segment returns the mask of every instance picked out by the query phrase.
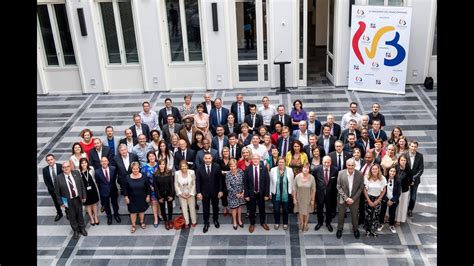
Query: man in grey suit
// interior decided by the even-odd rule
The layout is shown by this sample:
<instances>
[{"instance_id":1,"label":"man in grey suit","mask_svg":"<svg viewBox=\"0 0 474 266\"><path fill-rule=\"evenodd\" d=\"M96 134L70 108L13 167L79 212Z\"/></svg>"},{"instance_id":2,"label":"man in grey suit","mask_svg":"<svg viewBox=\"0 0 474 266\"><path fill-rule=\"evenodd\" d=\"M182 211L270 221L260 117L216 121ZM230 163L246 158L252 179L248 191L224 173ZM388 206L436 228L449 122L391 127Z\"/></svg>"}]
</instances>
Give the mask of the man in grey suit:
<instances>
[{"instance_id":1,"label":"man in grey suit","mask_svg":"<svg viewBox=\"0 0 474 266\"><path fill-rule=\"evenodd\" d=\"M171 115L171 114L167 116L167 124L163 125L162 130L162 136L164 140L168 143L171 143L171 138L174 133L178 134L182 127L181 124L177 123L175 123L175 119L173 115Z\"/></svg>"},{"instance_id":2,"label":"man in grey suit","mask_svg":"<svg viewBox=\"0 0 474 266\"><path fill-rule=\"evenodd\" d=\"M361 173L357 170L355 170L355 161L351 158L346 161L346 165L347 169L339 171L337 182L338 198L339 211L338 216L338 223L336 236L339 240L342 236L342 232L344 223L344 216L347 208L349 207L351 214L354 235L356 239L360 237L360 233L358 229L358 214L359 202L362 190L364 186L364 179Z\"/></svg>"},{"instance_id":3,"label":"man in grey suit","mask_svg":"<svg viewBox=\"0 0 474 266\"><path fill-rule=\"evenodd\" d=\"M69 211L69 221L74 233L73 238L77 240L79 237L79 233L87 237L87 233L85 227L83 212L83 204L86 200L86 190L79 172L75 171L71 172L71 165L69 161L67 161L62 164L63 173L59 174L55 180L55 192L59 203L60 201L62 209L66 207L63 198L67 200L67 204Z\"/></svg>"}]
</instances>

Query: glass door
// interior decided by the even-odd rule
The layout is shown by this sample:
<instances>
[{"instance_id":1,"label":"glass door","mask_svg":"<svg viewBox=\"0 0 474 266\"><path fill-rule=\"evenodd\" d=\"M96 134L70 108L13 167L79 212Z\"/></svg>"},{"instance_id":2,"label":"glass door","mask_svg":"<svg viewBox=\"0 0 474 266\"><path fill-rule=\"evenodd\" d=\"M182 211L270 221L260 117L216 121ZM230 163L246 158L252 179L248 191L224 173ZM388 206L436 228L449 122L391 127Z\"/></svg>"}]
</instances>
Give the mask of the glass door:
<instances>
[{"instance_id":1,"label":"glass door","mask_svg":"<svg viewBox=\"0 0 474 266\"><path fill-rule=\"evenodd\" d=\"M329 0L328 7L328 17L327 40L327 44L326 61L327 59L326 66L326 75L329 80L334 84L334 69L333 65L335 60L334 59L334 29L335 7L335 0Z\"/></svg>"},{"instance_id":2,"label":"glass door","mask_svg":"<svg viewBox=\"0 0 474 266\"><path fill-rule=\"evenodd\" d=\"M267 41L268 40L267 13L267 8L268 0L236 0L234 12L235 16L233 49L235 61L233 74L234 86L240 88L262 87L269 86L269 61Z\"/></svg>"}]
</instances>

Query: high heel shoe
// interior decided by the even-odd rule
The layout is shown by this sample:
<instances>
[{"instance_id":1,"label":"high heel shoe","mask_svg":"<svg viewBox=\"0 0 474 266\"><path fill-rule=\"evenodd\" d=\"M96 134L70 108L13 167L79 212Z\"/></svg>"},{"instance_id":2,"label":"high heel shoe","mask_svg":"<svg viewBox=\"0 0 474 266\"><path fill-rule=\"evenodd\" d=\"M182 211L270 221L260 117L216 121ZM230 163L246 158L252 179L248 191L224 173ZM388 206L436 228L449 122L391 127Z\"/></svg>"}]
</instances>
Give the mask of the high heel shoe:
<instances>
[{"instance_id":1,"label":"high heel shoe","mask_svg":"<svg viewBox=\"0 0 474 266\"><path fill-rule=\"evenodd\" d=\"M233 225L234 230L237 230L238 226L237 225Z\"/></svg>"}]
</instances>

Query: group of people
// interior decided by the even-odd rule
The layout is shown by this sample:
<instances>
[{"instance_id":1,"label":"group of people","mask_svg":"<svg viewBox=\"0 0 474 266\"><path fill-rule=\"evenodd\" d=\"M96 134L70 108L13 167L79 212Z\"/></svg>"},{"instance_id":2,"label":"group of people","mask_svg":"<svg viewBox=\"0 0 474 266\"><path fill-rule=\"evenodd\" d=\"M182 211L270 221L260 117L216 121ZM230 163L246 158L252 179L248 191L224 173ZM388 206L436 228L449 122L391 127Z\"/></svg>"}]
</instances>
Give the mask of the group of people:
<instances>
[{"instance_id":1,"label":"group of people","mask_svg":"<svg viewBox=\"0 0 474 266\"><path fill-rule=\"evenodd\" d=\"M125 129L123 139L115 137L113 126L105 126L105 137L97 138L89 128L81 131L81 140L73 144L70 159L60 164L56 163L54 155L49 153L45 158L48 165L43 168L43 178L57 210L56 222L61 218L64 207L76 240L80 234L86 236L82 205L86 210L91 226L100 225L98 214L100 201L100 211L105 211L109 226L114 221L121 223L118 201L121 194L130 214L131 234L136 231L138 217L142 229L146 228L144 214L151 204L155 228L162 219L167 230L173 228L172 219L177 197L185 220L184 228L197 226L197 201L202 201L204 228L204 234L209 230L212 205L212 222L219 229L219 200L224 210L224 216L231 215L233 229L243 228L242 211L246 207L250 233L254 232L258 205L259 222L264 230L270 230L266 220L265 206L267 201L272 201L276 231L283 225L284 231L288 229L288 216L292 213L298 214L299 230L308 231L309 216L315 212L317 216L316 231L325 224L332 233L332 221L338 212L336 237L341 238L347 209L350 210L354 237L359 238L359 225L363 225L367 236L377 236L388 220L390 232L396 233L395 227L406 221L407 215L411 217L415 205L417 190L424 167L422 154L417 151L418 142L407 140L400 127L394 127L390 135L383 130L386 121L378 103L373 104L371 113L363 116L357 112L357 102L350 103L350 111L343 115L340 125L336 123L333 115L328 115L325 122L317 121L315 112L306 112L300 99L295 101L288 115L284 105L272 106L267 96L263 97L261 106L245 102L242 94L238 94L230 109L223 107L221 98L213 99L206 93L203 102L194 106L189 95L184 96L185 103L180 108L174 107L170 98L165 99L164 106L158 113L152 110L149 102L143 102L143 111L133 115L133 125Z\"/></svg>"}]
</instances>

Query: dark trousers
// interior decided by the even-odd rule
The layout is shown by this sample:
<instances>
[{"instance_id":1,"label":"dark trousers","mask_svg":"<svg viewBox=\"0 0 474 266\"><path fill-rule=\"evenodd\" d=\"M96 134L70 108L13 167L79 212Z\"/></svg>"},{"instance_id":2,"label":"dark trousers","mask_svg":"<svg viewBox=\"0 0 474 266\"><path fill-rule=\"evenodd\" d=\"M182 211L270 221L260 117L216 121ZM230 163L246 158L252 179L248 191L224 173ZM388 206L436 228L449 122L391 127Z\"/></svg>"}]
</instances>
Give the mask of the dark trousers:
<instances>
[{"instance_id":1,"label":"dark trousers","mask_svg":"<svg viewBox=\"0 0 474 266\"><path fill-rule=\"evenodd\" d=\"M163 203L159 202L161 213L162 216L164 221L170 221L172 220L173 210L173 201L164 201ZM165 205L167 205L168 211L168 217L166 214L166 210Z\"/></svg>"},{"instance_id":2,"label":"dark trousers","mask_svg":"<svg viewBox=\"0 0 474 266\"><path fill-rule=\"evenodd\" d=\"M359 215L358 222L359 220L359 225L365 223L365 196L361 195L359 202Z\"/></svg>"},{"instance_id":3,"label":"dark trousers","mask_svg":"<svg viewBox=\"0 0 474 266\"><path fill-rule=\"evenodd\" d=\"M325 222L326 224L330 224L332 220L333 214L335 210L334 206L335 202L333 202L333 198L330 193L319 192L319 190L316 194L317 206L317 218L318 224L323 224L324 218L324 207L325 209L325 215L326 213Z\"/></svg>"},{"instance_id":4,"label":"dark trousers","mask_svg":"<svg viewBox=\"0 0 474 266\"><path fill-rule=\"evenodd\" d=\"M219 208L218 207L219 198L216 196L204 197L204 195L202 200L203 206L203 216L204 222L205 224L209 224L210 210L210 206L212 202L213 216L213 221L218 221Z\"/></svg>"},{"instance_id":5,"label":"dark trousers","mask_svg":"<svg viewBox=\"0 0 474 266\"><path fill-rule=\"evenodd\" d=\"M251 198L248 205L249 211L249 216L251 225L255 225L256 213L256 207L258 204L259 212L260 224L264 224L265 222L265 214L266 216L265 209L265 203L264 196L259 193L255 193L253 198L252 196Z\"/></svg>"},{"instance_id":6,"label":"dark trousers","mask_svg":"<svg viewBox=\"0 0 474 266\"><path fill-rule=\"evenodd\" d=\"M57 214L61 214L62 215L61 205L58 201L58 200L54 191L50 191L48 190L49 193L52 199L52 200L57 212Z\"/></svg>"},{"instance_id":7,"label":"dark trousers","mask_svg":"<svg viewBox=\"0 0 474 266\"><path fill-rule=\"evenodd\" d=\"M224 207L228 207L228 190L225 188L223 191L223 196L219 199L221 199L222 206Z\"/></svg>"},{"instance_id":8,"label":"dark trousers","mask_svg":"<svg viewBox=\"0 0 474 266\"><path fill-rule=\"evenodd\" d=\"M419 184L416 184L410 187L410 198L408 208L409 211L412 211L414 208L416 201L417 191Z\"/></svg>"},{"instance_id":9,"label":"dark trousers","mask_svg":"<svg viewBox=\"0 0 474 266\"><path fill-rule=\"evenodd\" d=\"M112 193L107 197L100 196L102 204L103 204L107 217L111 217L112 215L110 204L111 202L112 206L114 215L119 215L118 210L119 210L119 206L117 200L118 195L116 193Z\"/></svg>"},{"instance_id":10,"label":"dark trousers","mask_svg":"<svg viewBox=\"0 0 474 266\"><path fill-rule=\"evenodd\" d=\"M78 197L71 199L69 202L69 218L70 224L73 230L74 231L78 231L80 228L85 229L85 226L83 212L83 205L79 197Z\"/></svg>"},{"instance_id":11,"label":"dark trousers","mask_svg":"<svg viewBox=\"0 0 474 266\"><path fill-rule=\"evenodd\" d=\"M280 224L280 215L281 215L280 211L280 207L282 207L283 211L282 216L283 214L283 224L288 225L288 202L284 202L280 200L281 201L276 201L276 195L274 194L273 193L272 198L274 210L274 216L275 224Z\"/></svg>"},{"instance_id":12,"label":"dark trousers","mask_svg":"<svg viewBox=\"0 0 474 266\"><path fill-rule=\"evenodd\" d=\"M388 207L389 209L389 225L393 226L394 224L395 226L395 220L396 210L398 206L398 203L395 203ZM381 209L379 222L380 224L384 224L384 219L387 207L388 206L386 201L382 201L381 205Z\"/></svg>"}]
</instances>

